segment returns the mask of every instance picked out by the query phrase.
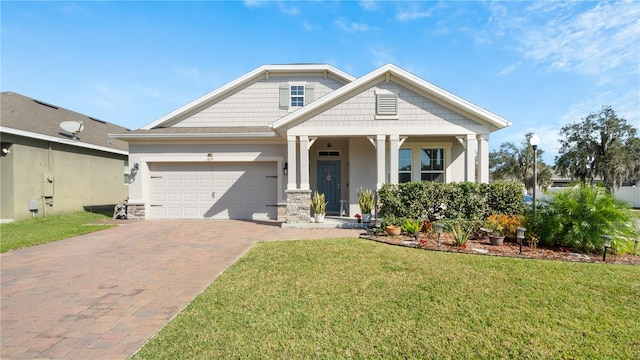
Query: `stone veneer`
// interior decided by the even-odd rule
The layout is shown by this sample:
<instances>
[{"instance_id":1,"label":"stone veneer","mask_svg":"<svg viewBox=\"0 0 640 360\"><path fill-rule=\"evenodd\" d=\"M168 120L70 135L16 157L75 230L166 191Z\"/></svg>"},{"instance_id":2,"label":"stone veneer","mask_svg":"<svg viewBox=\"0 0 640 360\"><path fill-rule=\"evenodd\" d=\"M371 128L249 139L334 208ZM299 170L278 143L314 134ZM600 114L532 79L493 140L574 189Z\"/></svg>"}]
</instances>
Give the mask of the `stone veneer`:
<instances>
[{"instance_id":1,"label":"stone veneer","mask_svg":"<svg viewBox=\"0 0 640 360\"><path fill-rule=\"evenodd\" d=\"M287 206L287 223L306 223L310 221L311 202L311 190L286 190Z\"/></svg>"},{"instance_id":2,"label":"stone veneer","mask_svg":"<svg viewBox=\"0 0 640 360\"><path fill-rule=\"evenodd\" d=\"M145 219L145 208L144 204L127 203L127 219L130 220L134 220Z\"/></svg>"}]
</instances>

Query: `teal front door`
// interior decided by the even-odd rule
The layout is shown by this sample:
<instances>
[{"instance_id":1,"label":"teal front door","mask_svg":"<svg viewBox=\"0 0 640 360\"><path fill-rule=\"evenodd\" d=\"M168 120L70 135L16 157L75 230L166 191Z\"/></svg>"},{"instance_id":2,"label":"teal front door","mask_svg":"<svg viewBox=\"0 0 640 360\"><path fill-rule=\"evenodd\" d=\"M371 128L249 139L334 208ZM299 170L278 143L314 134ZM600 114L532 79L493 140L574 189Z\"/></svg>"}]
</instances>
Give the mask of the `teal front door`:
<instances>
[{"instance_id":1,"label":"teal front door","mask_svg":"<svg viewBox=\"0 0 640 360\"><path fill-rule=\"evenodd\" d=\"M328 203L326 208L328 214L339 214L340 210L340 161L318 161L317 182L317 192L325 194L325 198Z\"/></svg>"}]
</instances>

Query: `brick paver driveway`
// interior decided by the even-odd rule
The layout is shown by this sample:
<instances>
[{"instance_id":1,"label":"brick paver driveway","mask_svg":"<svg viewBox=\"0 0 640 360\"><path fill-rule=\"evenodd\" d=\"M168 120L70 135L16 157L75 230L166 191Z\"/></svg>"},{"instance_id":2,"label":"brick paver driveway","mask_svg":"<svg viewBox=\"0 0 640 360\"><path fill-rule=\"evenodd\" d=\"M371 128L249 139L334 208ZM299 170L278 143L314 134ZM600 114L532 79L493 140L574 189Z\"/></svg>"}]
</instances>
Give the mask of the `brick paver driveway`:
<instances>
[{"instance_id":1,"label":"brick paver driveway","mask_svg":"<svg viewBox=\"0 0 640 360\"><path fill-rule=\"evenodd\" d=\"M257 241L358 236L358 230L322 229L282 229L275 224L235 221L142 221L127 223L123 226L52 243L6 253L0 256L1 268L0 356L4 359L126 359L173 317L221 273Z\"/></svg>"}]
</instances>

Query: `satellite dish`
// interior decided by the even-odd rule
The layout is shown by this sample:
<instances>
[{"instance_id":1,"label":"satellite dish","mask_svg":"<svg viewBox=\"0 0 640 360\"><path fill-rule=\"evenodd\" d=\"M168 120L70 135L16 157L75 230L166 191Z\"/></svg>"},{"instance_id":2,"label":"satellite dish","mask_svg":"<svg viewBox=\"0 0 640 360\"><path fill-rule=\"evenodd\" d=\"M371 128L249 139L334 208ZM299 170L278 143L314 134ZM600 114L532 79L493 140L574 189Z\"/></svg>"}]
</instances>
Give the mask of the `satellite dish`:
<instances>
[{"instance_id":1,"label":"satellite dish","mask_svg":"<svg viewBox=\"0 0 640 360\"><path fill-rule=\"evenodd\" d=\"M75 141L76 139L77 141L77 134L78 134L83 130L84 126L82 121L66 121L61 123L60 122L60 127L64 130L72 134Z\"/></svg>"}]
</instances>

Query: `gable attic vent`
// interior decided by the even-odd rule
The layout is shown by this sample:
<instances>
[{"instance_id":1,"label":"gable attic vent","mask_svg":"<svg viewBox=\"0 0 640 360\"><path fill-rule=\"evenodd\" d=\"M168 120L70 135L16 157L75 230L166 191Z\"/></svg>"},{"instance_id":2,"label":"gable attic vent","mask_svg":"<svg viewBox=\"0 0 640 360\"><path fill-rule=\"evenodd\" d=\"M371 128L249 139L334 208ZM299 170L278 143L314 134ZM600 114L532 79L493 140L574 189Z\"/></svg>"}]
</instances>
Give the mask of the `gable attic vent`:
<instances>
[{"instance_id":1,"label":"gable attic vent","mask_svg":"<svg viewBox=\"0 0 640 360\"><path fill-rule=\"evenodd\" d=\"M377 101L377 108L376 110L378 115L397 115L398 111L397 110L397 95L393 93L376 93Z\"/></svg>"},{"instance_id":2,"label":"gable attic vent","mask_svg":"<svg viewBox=\"0 0 640 360\"><path fill-rule=\"evenodd\" d=\"M33 100L34 102L44 106L49 107L55 109L59 109L59 108L53 105L37 100Z\"/></svg>"}]
</instances>

